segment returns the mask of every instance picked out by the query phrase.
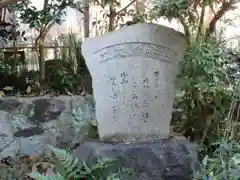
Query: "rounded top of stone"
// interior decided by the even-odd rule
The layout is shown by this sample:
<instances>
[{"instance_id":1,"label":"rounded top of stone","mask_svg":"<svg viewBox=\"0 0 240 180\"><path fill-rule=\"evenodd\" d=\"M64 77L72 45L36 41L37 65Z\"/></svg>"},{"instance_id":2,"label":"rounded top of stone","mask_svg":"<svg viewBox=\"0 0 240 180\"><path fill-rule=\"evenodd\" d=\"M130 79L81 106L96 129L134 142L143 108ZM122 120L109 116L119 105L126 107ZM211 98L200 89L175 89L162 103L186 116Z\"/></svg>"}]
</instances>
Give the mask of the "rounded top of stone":
<instances>
[{"instance_id":1,"label":"rounded top of stone","mask_svg":"<svg viewBox=\"0 0 240 180\"><path fill-rule=\"evenodd\" d=\"M124 27L112 32L108 32L101 36L98 36L93 38L89 38L87 39L83 42L82 47L83 54L89 54L87 55L93 54L105 48L118 44L126 43L131 42L139 42L146 43L159 44L163 44L164 46L164 43L171 44L172 49L173 48L177 48L181 47L185 49L187 45L187 40L185 35L184 34L169 27L162 25L150 23L138 23L140 24L135 24L130 26Z\"/></svg>"}]
</instances>

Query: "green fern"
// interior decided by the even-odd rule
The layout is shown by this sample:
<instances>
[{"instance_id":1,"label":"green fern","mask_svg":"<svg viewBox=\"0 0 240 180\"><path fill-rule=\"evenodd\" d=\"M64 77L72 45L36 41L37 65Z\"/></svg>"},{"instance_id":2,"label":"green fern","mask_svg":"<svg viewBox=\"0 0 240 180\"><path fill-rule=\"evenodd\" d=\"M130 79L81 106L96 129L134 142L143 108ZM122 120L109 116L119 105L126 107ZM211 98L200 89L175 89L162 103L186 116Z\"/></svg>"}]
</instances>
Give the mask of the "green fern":
<instances>
[{"instance_id":1,"label":"green fern","mask_svg":"<svg viewBox=\"0 0 240 180\"><path fill-rule=\"evenodd\" d=\"M46 176L42 175L38 172L31 172L33 173L29 173L28 176L34 179L39 180L65 180L65 178L61 175L58 173L57 175L53 176Z\"/></svg>"},{"instance_id":2,"label":"green fern","mask_svg":"<svg viewBox=\"0 0 240 180\"><path fill-rule=\"evenodd\" d=\"M31 173L27 175L30 176L30 177L38 180L67 180L71 178L78 178L82 177L81 174L79 167L79 163L80 164L77 159L72 157L72 155L68 151L52 147L53 146L49 146L51 151L52 151L54 159L56 160L56 169L58 173L56 176L44 176L39 173Z\"/></svg>"},{"instance_id":3,"label":"green fern","mask_svg":"<svg viewBox=\"0 0 240 180\"><path fill-rule=\"evenodd\" d=\"M62 149L55 148L51 146L49 146L54 155L55 159L57 160L56 167L59 173L64 177L68 179L71 177L75 177L80 174L80 170L79 167L80 163L79 163L78 159L74 158L73 157L70 152L67 151Z\"/></svg>"},{"instance_id":4,"label":"green fern","mask_svg":"<svg viewBox=\"0 0 240 180\"><path fill-rule=\"evenodd\" d=\"M107 177L107 180L124 180L129 179L130 176L134 174L134 171L129 169L119 169L119 170L118 172L111 175Z\"/></svg>"},{"instance_id":5,"label":"green fern","mask_svg":"<svg viewBox=\"0 0 240 180\"><path fill-rule=\"evenodd\" d=\"M56 169L58 173L54 176L46 176L42 175L39 173L31 173L27 175L31 177L32 178L38 180L64 180L75 179L96 180L101 180L102 175L104 170L108 167L115 164L116 159L110 159L112 160L107 159L102 161L100 161L95 165L91 167L89 167L83 162L78 161L78 159L74 158L71 154L71 153L65 150L60 149L49 146L53 154L53 156L56 161ZM116 178L112 176L107 179L115 180L119 180L121 178Z\"/></svg>"}]
</instances>

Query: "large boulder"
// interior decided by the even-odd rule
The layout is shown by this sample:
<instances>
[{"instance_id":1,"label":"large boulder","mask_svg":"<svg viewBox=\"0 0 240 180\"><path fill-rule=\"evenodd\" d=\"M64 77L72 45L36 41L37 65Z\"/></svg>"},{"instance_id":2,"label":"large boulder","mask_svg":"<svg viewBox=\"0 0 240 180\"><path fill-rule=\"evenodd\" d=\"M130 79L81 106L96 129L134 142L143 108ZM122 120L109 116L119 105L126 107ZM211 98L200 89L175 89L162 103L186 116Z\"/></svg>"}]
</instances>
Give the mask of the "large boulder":
<instances>
[{"instance_id":1,"label":"large boulder","mask_svg":"<svg viewBox=\"0 0 240 180\"><path fill-rule=\"evenodd\" d=\"M126 168L134 171L134 175L128 178L132 180L176 180L192 180L193 172L198 170L200 168L198 158L196 147L192 144L188 142L185 138L179 137L169 139L161 140L150 142L140 142L124 143L102 142L86 142L78 147L74 152L74 156L86 162L90 166L96 164L98 161L106 158L111 159L118 159L115 168L110 167L107 171L106 175L109 175L109 172L114 173L120 168Z\"/></svg>"},{"instance_id":2,"label":"large boulder","mask_svg":"<svg viewBox=\"0 0 240 180\"><path fill-rule=\"evenodd\" d=\"M88 134L88 130L85 126L95 120L94 101L92 96L88 96L84 97L80 96L73 97L69 96L60 96L58 97L45 97L23 98L5 98L1 99L0 104L0 159L10 156L13 157L18 153L27 155L40 154L43 152L47 145L49 145L61 148L72 148L75 144L79 142Z\"/></svg>"}]
</instances>

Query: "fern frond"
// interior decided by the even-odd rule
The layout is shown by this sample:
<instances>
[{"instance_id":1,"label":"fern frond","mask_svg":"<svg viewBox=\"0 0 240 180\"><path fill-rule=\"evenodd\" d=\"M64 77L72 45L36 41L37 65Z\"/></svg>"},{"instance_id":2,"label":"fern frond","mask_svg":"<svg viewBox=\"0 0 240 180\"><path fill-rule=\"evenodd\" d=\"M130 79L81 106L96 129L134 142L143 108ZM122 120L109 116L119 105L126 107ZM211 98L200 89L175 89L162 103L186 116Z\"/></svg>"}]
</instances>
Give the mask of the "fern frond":
<instances>
[{"instance_id":1,"label":"fern frond","mask_svg":"<svg viewBox=\"0 0 240 180\"><path fill-rule=\"evenodd\" d=\"M74 158L71 154L71 153L65 150L52 147L53 146L49 146L54 155L56 160L58 161L57 166L58 171L63 177L68 178L72 177L76 177L76 175L80 174L80 170L79 166L80 164L77 158Z\"/></svg>"},{"instance_id":2,"label":"fern frond","mask_svg":"<svg viewBox=\"0 0 240 180\"><path fill-rule=\"evenodd\" d=\"M67 151L62 149L55 148L51 146L49 146L49 147L53 154L54 158L57 162L56 163L56 169L58 173L56 176L44 176L39 173L35 173L27 174L31 177L37 180L62 180L77 179L81 179L104 180L102 179L101 179L104 170L108 167L115 164L116 159L106 159L102 161L98 161L98 163L92 167L88 167L84 162L79 162L78 159L73 157L70 152ZM114 176L107 178L110 180L119 180L119 177L115 177L118 175L114 175Z\"/></svg>"},{"instance_id":3,"label":"fern frond","mask_svg":"<svg viewBox=\"0 0 240 180\"><path fill-rule=\"evenodd\" d=\"M129 179L129 178L133 173L134 175L134 171L129 169L119 169L117 173L114 173L107 177L107 180L124 180Z\"/></svg>"},{"instance_id":4,"label":"fern frond","mask_svg":"<svg viewBox=\"0 0 240 180\"><path fill-rule=\"evenodd\" d=\"M65 179L62 175L58 174L54 176L46 176L42 175L38 172L31 172L33 173L28 173L27 175L32 178L38 180L65 180Z\"/></svg>"},{"instance_id":5,"label":"fern frond","mask_svg":"<svg viewBox=\"0 0 240 180\"><path fill-rule=\"evenodd\" d=\"M81 173L84 174L88 177L91 177L93 179L97 179L95 178L99 179L102 175L104 170L111 166L115 165L115 164L117 160L118 159L106 159L102 160L98 160L97 164L96 164L89 168L88 166L87 168L87 165L83 163L84 167L84 172Z\"/></svg>"}]
</instances>

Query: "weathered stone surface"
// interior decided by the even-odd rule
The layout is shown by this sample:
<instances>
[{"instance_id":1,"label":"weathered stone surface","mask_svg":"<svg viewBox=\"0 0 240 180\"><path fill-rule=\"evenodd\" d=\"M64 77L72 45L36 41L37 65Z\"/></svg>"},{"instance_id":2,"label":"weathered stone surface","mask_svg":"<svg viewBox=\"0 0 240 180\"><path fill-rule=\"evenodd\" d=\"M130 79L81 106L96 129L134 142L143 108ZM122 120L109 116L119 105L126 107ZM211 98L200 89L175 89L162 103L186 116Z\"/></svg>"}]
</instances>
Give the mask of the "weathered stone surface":
<instances>
[{"instance_id":1,"label":"weathered stone surface","mask_svg":"<svg viewBox=\"0 0 240 180\"><path fill-rule=\"evenodd\" d=\"M4 111L11 112L11 111L16 109L17 107L21 105L21 102L19 100L15 99L8 99L4 100L0 100L0 111Z\"/></svg>"},{"instance_id":2,"label":"weathered stone surface","mask_svg":"<svg viewBox=\"0 0 240 180\"><path fill-rule=\"evenodd\" d=\"M4 158L8 156L14 157L16 153L30 155L42 153L46 146L46 145L50 145L62 148L71 148L75 143L80 141L86 134L87 129L85 123L89 122L90 124L95 118L94 108L95 104L92 96L89 95L85 97L79 96L74 97L68 96L61 96L53 98L49 97L19 98L15 97L9 98L4 98L0 100L0 159Z\"/></svg>"},{"instance_id":3,"label":"weathered stone surface","mask_svg":"<svg viewBox=\"0 0 240 180\"><path fill-rule=\"evenodd\" d=\"M154 24L139 23L139 24L132 25L104 35L85 40L82 45L82 52L93 79L93 84L96 103L96 113L99 127L99 134L101 139L108 139L114 136L123 137L123 140L151 140L155 139L168 138L170 133L170 125L173 103L175 95L175 80L179 62L183 57L187 44L186 40L182 34L170 28Z\"/></svg>"},{"instance_id":4,"label":"weathered stone surface","mask_svg":"<svg viewBox=\"0 0 240 180\"><path fill-rule=\"evenodd\" d=\"M93 165L99 160L106 158L117 158L119 159L118 163L115 168L111 168L107 171L116 172L117 168L121 167L133 169L136 175L128 179L137 180L192 180L193 170L197 170L199 167L199 163L196 148L185 139L180 137L176 137L171 139L161 140L153 142L138 142L126 144L122 143L100 142L87 142L77 148L74 152L74 156L84 161L89 165Z\"/></svg>"},{"instance_id":5,"label":"weathered stone surface","mask_svg":"<svg viewBox=\"0 0 240 180\"><path fill-rule=\"evenodd\" d=\"M58 119L58 118L60 115L65 109L65 105L64 101L63 101L59 99L37 99L32 102L33 104L34 113L32 117L29 118L31 119L37 123L40 122L45 122L51 120Z\"/></svg>"}]
</instances>

